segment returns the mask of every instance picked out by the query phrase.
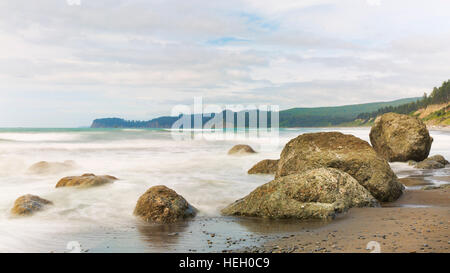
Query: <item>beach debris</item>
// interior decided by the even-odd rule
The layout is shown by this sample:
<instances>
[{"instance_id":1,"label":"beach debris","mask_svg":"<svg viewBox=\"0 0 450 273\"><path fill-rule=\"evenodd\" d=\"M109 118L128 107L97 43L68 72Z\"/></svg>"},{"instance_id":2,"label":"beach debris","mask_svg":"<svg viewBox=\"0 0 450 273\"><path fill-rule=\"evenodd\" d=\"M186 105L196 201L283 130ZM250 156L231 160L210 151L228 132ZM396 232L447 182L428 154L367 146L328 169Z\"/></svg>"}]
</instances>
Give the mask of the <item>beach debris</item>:
<instances>
[{"instance_id":1,"label":"beach debris","mask_svg":"<svg viewBox=\"0 0 450 273\"><path fill-rule=\"evenodd\" d=\"M251 154L256 153L252 147L248 145L240 144L233 146L228 152L229 155L240 155Z\"/></svg>"},{"instance_id":2,"label":"beach debris","mask_svg":"<svg viewBox=\"0 0 450 273\"><path fill-rule=\"evenodd\" d=\"M411 116L394 113L386 113L376 119L374 124L370 132L370 140L372 145L379 155L390 162L407 162L408 160L421 161L427 158L429 154L433 140L425 124L420 119Z\"/></svg>"},{"instance_id":3,"label":"beach debris","mask_svg":"<svg viewBox=\"0 0 450 273\"><path fill-rule=\"evenodd\" d=\"M222 210L223 215L236 216L250 216L270 218L325 219L331 219L335 217L336 213L343 212L352 207L375 207L380 205L376 199L350 175L337 169L329 168L319 168L317 169L309 170L299 174L294 174L278 178L257 188L247 196L235 202Z\"/></svg>"},{"instance_id":4,"label":"beach debris","mask_svg":"<svg viewBox=\"0 0 450 273\"><path fill-rule=\"evenodd\" d=\"M197 213L197 209L190 205L182 196L177 194L174 190L162 185L158 185L150 188L140 197L135 207L134 214L145 221L159 223L172 223L181 220L185 220L194 217Z\"/></svg>"},{"instance_id":5,"label":"beach debris","mask_svg":"<svg viewBox=\"0 0 450 273\"><path fill-rule=\"evenodd\" d=\"M107 184L111 183L115 180L119 180L116 177L108 175L99 176L89 173L79 176L71 176L62 178L56 185L56 188L63 187L80 187L84 188L89 187L93 187Z\"/></svg>"},{"instance_id":6,"label":"beach debris","mask_svg":"<svg viewBox=\"0 0 450 273\"><path fill-rule=\"evenodd\" d=\"M267 159L265 160L263 160L254 165L248 172L248 174L275 174L277 170L279 160L275 160Z\"/></svg>"},{"instance_id":7,"label":"beach debris","mask_svg":"<svg viewBox=\"0 0 450 273\"><path fill-rule=\"evenodd\" d=\"M384 202L396 200L401 196L404 186L400 183L386 160L378 156L374 149L365 141L352 135L343 134L339 132L321 132L319 133L309 133L303 134L293 139L287 143L282 152L275 177L276 178L321 167L326 167L339 169L351 175L377 199Z\"/></svg>"},{"instance_id":8,"label":"beach debris","mask_svg":"<svg viewBox=\"0 0 450 273\"><path fill-rule=\"evenodd\" d=\"M12 209L11 208L11 212L13 215L22 216L27 216L32 214L35 212L42 210L45 206L54 204L51 201L47 200L35 195L34 195L29 194L22 196L17 199L16 200Z\"/></svg>"}]
</instances>

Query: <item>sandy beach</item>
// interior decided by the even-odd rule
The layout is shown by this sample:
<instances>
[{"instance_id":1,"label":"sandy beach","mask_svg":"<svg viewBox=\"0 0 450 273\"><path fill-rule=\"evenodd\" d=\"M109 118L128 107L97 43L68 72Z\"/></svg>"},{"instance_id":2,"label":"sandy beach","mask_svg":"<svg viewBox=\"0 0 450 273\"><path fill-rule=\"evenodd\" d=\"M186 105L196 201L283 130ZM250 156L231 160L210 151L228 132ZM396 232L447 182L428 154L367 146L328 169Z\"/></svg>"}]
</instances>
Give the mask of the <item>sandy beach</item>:
<instances>
[{"instance_id":1,"label":"sandy beach","mask_svg":"<svg viewBox=\"0 0 450 273\"><path fill-rule=\"evenodd\" d=\"M314 229L305 229L295 235L272 241L261 247L244 249L244 251L254 252L297 253L325 252L338 253L368 253L374 249L367 249L369 242L373 241L379 243L380 252L388 252L407 253L414 252L421 253L432 252L450 253L450 232L449 228L450 218L450 188L441 188L432 190L407 190L399 200L391 203L385 203L379 208L353 208L327 225ZM450 177L442 177L448 180Z\"/></svg>"}]
</instances>

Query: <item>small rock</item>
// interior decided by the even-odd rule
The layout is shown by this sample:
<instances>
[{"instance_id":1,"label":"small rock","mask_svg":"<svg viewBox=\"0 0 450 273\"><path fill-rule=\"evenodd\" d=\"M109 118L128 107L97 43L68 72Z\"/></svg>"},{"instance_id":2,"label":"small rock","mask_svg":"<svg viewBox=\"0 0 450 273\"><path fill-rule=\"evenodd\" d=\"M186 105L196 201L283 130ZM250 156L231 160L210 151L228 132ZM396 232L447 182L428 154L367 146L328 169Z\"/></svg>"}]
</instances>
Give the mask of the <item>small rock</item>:
<instances>
[{"instance_id":1,"label":"small rock","mask_svg":"<svg viewBox=\"0 0 450 273\"><path fill-rule=\"evenodd\" d=\"M175 222L177 221L194 217L198 211L192 206L180 195L165 186L154 186L147 190L139 199L135 208L134 213L135 215L148 222L167 223Z\"/></svg>"},{"instance_id":2,"label":"small rock","mask_svg":"<svg viewBox=\"0 0 450 273\"><path fill-rule=\"evenodd\" d=\"M251 154L256 153L253 149L253 148L248 145L240 144L238 145L236 145L229 150L228 153L230 155L235 155L242 154L240 155L247 154Z\"/></svg>"},{"instance_id":3,"label":"small rock","mask_svg":"<svg viewBox=\"0 0 450 273\"><path fill-rule=\"evenodd\" d=\"M28 194L18 198L15 202L13 208L11 209L11 213L15 215L21 216L30 215L34 213L35 212L42 210L45 206L54 204L50 201L39 197L39 196Z\"/></svg>"}]
</instances>

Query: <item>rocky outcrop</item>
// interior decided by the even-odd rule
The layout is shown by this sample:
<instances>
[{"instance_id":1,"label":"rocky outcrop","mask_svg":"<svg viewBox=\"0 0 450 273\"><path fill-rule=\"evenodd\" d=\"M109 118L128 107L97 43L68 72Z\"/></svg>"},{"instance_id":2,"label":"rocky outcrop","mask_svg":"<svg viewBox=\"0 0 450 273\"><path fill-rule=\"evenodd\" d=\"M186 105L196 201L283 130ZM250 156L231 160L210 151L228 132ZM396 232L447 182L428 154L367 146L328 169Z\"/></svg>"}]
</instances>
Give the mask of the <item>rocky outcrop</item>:
<instances>
[{"instance_id":1,"label":"rocky outcrop","mask_svg":"<svg viewBox=\"0 0 450 273\"><path fill-rule=\"evenodd\" d=\"M248 169L248 174L275 174L277 170L278 166L278 161L280 160L275 160L265 159L267 160L263 160L254 165L249 171Z\"/></svg>"},{"instance_id":2,"label":"rocky outcrop","mask_svg":"<svg viewBox=\"0 0 450 273\"><path fill-rule=\"evenodd\" d=\"M39 196L28 194L18 198L15 202L13 207L10 212L14 215L19 216L27 216L32 214L38 211L43 210L46 206L54 204L50 201L39 197Z\"/></svg>"},{"instance_id":3,"label":"rocky outcrop","mask_svg":"<svg viewBox=\"0 0 450 273\"><path fill-rule=\"evenodd\" d=\"M154 186L147 190L139 199L135 208L134 213L135 215L148 222L163 223L170 223L191 218L195 216L198 211L186 201L182 196L177 194L174 190L170 189L165 186Z\"/></svg>"},{"instance_id":4,"label":"rocky outcrop","mask_svg":"<svg viewBox=\"0 0 450 273\"><path fill-rule=\"evenodd\" d=\"M229 150L228 153L230 155L236 155L241 154L241 155L245 154L249 154L256 153L253 149L253 148L248 145L238 144L240 145L236 145Z\"/></svg>"},{"instance_id":5,"label":"rocky outcrop","mask_svg":"<svg viewBox=\"0 0 450 273\"><path fill-rule=\"evenodd\" d=\"M110 183L117 179L116 177L108 175L101 176L97 176L93 174L84 174L81 176L71 176L62 178L58 183L57 182L56 188L63 187L84 187L82 188L98 186Z\"/></svg>"},{"instance_id":6,"label":"rocky outcrop","mask_svg":"<svg viewBox=\"0 0 450 273\"><path fill-rule=\"evenodd\" d=\"M422 161L428 157L431 146L433 140L428 131L425 124L418 118L400 114L392 113L387 113L377 118L370 132L370 138L372 145L379 155L391 162L405 162L409 160Z\"/></svg>"},{"instance_id":7,"label":"rocky outcrop","mask_svg":"<svg viewBox=\"0 0 450 273\"><path fill-rule=\"evenodd\" d=\"M441 155L434 155L436 156L429 157L426 159L420 162L416 162L416 163L412 165L416 168L423 169L437 169L444 168L449 162Z\"/></svg>"},{"instance_id":8,"label":"rocky outcrop","mask_svg":"<svg viewBox=\"0 0 450 273\"><path fill-rule=\"evenodd\" d=\"M367 142L352 135L347 135L337 132L322 132L320 133L310 133L301 135L287 143L282 152L278 166L276 178L317 168L324 167L335 168L343 171L351 175L375 197L380 201L392 201L397 199L402 194L403 184L399 183L396 176L390 167L387 161L380 157Z\"/></svg>"},{"instance_id":9,"label":"rocky outcrop","mask_svg":"<svg viewBox=\"0 0 450 273\"><path fill-rule=\"evenodd\" d=\"M331 219L338 213L353 207L378 206L377 200L362 186L352 177L348 174L340 170L329 168L318 168L299 173L281 177L259 187L252 192L247 196L239 200L222 210L223 215L238 216L249 216L269 218L325 219Z\"/></svg>"},{"instance_id":10,"label":"rocky outcrop","mask_svg":"<svg viewBox=\"0 0 450 273\"><path fill-rule=\"evenodd\" d=\"M76 166L75 162L73 161L67 160L69 161L59 162L51 162L43 161L33 164L28 170L29 173L36 174L41 174L39 175L46 174L60 173L63 172L73 170Z\"/></svg>"}]
</instances>

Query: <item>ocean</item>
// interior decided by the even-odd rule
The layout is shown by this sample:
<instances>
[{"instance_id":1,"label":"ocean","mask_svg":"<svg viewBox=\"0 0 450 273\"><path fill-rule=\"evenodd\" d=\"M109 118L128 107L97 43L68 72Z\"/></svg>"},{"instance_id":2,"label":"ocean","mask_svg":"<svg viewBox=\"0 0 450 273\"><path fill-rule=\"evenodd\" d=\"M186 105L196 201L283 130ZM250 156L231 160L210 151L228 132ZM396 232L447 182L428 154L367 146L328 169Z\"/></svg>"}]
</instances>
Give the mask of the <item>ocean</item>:
<instances>
[{"instance_id":1,"label":"ocean","mask_svg":"<svg viewBox=\"0 0 450 273\"><path fill-rule=\"evenodd\" d=\"M305 132L338 131L369 140L369 128L300 128L296 129L279 129L278 144L272 144L273 137L259 137L241 130L229 138L205 137L202 131L195 131L183 140L176 136L177 132L160 129L0 129L0 252L60 252L69 251L73 242L79 243L84 251L97 252L142 252L217 251L224 248L235 248L259 243L266 238L294 231L301 226L298 222L268 221L253 219L238 219L220 216L220 210L227 205L248 194L258 186L272 180L272 176L260 175L248 175L247 170L262 159L278 159L283 146L291 139ZM132 215L138 197L153 185L165 185L175 190L200 211L199 215L192 221L169 226L165 225L145 225ZM121 179L112 184L89 189L54 188L61 177L93 173L99 175L112 175ZM34 194L54 202L53 206L30 217L21 218L11 217L10 211L16 198L25 194ZM73 169L62 173L34 174L28 171L30 166L40 161L61 162L72 159L77 166ZM430 131L434 139L431 155L438 154L450 159L450 132L440 131ZM258 153L246 156L230 156L226 153L234 144L250 144ZM404 163L395 163L391 165L399 175L416 171ZM229 242L234 240L238 243L233 244ZM207 243L207 239L214 243Z\"/></svg>"}]
</instances>

